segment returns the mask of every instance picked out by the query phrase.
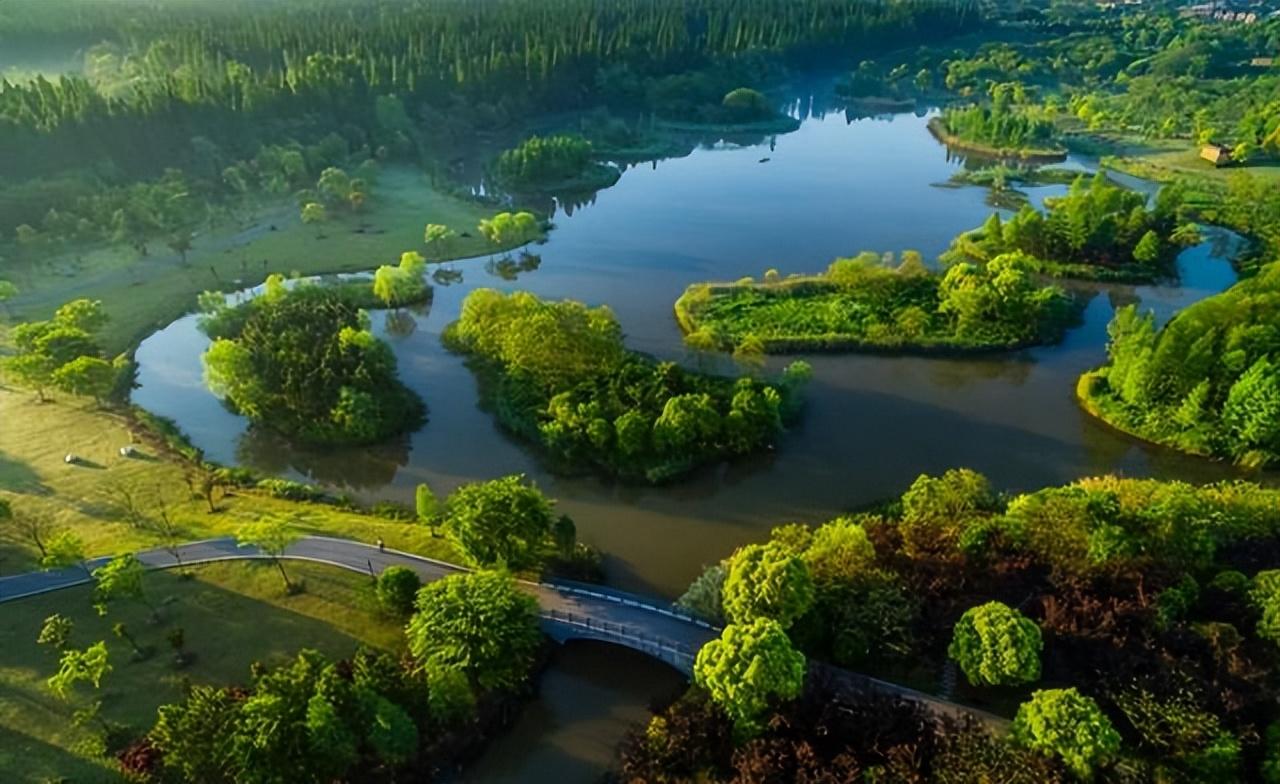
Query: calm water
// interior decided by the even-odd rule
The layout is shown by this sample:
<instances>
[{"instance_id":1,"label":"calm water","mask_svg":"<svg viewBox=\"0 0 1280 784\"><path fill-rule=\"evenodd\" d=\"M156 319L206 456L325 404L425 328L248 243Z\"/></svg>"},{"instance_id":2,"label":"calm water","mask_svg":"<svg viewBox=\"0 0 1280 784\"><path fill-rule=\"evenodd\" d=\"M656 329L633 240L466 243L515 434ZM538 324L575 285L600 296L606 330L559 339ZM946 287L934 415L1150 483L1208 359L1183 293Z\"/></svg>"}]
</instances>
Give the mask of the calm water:
<instances>
[{"instance_id":1,"label":"calm water","mask_svg":"<svg viewBox=\"0 0 1280 784\"><path fill-rule=\"evenodd\" d=\"M821 522L849 508L899 493L919 474L965 465L986 472L1003 489L1027 489L1106 472L1209 480L1229 475L1232 469L1131 441L1084 415L1072 401L1076 376L1104 360L1105 328L1115 307L1137 300L1166 318L1179 308L1230 285L1234 277L1226 257L1234 238L1222 231L1181 255L1181 287L1095 287L1082 324L1059 346L990 358L958 360L840 356L811 357L815 372L803 422L782 439L776 454L710 470L669 488L626 487L590 478L553 478L477 409L474 377L438 342L441 329L456 317L461 299L474 287L518 288L612 306L626 331L630 347L686 361L671 305L690 282L732 279L774 268L783 273L818 271L839 255L912 248L934 257L958 232L978 225L989 213L982 188L937 188L958 168L915 115L848 120L842 113L808 117L799 131L758 145L701 147L688 156L633 168L591 203L559 215L538 269L506 282L488 271L484 259L458 263L464 282L437 289L431 311L387 331L385 315L374 315L377 327L390 335L406 381L430 406L430 423L404 442L372 449L312 451L249 430L202 387L199 356L207 343L190 316L155 334L140 346L138 403L175 420L212 459L333 485L362 496L411 502L413 486L425 480L441 495L462 483L517 472L528 473L576 520L581 537L607 552L610 580L623 587L675 597L700 569L783 521ZM594 669L622 654L593 649L565 654L531 716L475 773L476 781L537 780L542 769L559 784L592 780L608 761L599 737L616 737L622 716L638 715L649 696ZM1064 188L1032 188L1037 201Z\"/></svg>"}]
</instances>

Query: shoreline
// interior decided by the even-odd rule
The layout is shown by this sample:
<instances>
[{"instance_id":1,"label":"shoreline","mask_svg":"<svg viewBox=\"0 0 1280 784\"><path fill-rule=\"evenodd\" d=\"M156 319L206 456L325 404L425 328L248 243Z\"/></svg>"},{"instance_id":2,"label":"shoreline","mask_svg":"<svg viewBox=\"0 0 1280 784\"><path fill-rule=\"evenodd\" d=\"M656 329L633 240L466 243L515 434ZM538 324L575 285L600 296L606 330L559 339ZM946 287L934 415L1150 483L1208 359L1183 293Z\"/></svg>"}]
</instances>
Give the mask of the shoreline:
<instances>
[{"instance_id":1,"label":"shoreline","mask_svg":"<svg viewBox=\"0 0 1280 784\"><path fill-rule=\"evenodd\" d=\"M1028 148L1024 149L1012 148L1000 148L978 142L965 140L951 133L940 116L928 120L927 127L936 140L951 150L1003 161L1021 161L1036 165L1043 165L1067 161L1068 153L1067 148L1042 149Z\"/></svg>"}]
</instances>

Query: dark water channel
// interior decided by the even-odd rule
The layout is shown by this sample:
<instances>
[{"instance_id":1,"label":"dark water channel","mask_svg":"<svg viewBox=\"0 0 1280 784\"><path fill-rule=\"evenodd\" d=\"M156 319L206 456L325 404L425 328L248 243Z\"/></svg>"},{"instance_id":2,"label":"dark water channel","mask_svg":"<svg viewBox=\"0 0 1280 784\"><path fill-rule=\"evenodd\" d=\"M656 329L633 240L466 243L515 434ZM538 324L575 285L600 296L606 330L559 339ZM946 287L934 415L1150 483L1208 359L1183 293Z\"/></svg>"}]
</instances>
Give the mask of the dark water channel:
<instances>
[{"instance_id":1,"label":"dark water channel","mask_svg":"<svg viewBox=\"0 0 1280 784\"><path fill-rule=\"evenodd\" d=\"M1094 286L1082 323L1058 346L979 359L892 358L850 355L809 357L815 371L803 422L783 438L776 454L710 470L673 487L624 487L591 478L552 477L476 407L477 389L469 370L440 346L439 333L458 313L460 300L474 287L519 288L613 307L632 347L668 358L687 360L671 305L690 282L729 280L775 268L782 273L820 271L836 256L913 248L932 258L959 232L980 224L990 211L983 188L940 187L960 166L931 138L920 115L850 120L842 113L821 115L797 104L806 121L796 133L745 146L722 144L697 149L689 156L635 167L590 203L559 214L538 269L504 281L481 259L457 263L463 282L437 288L430 312L389 331L405 379L429 404L430 422L402 444L323 452L297 448L250 430L203 388L199 356L207 343L189 316L156 333L140 346L138 403L175 421L215 460L329 484L361 496L411 502L414 485L425 480L441 495L462 483L517 472L527 473L575 519L581 536L607 553L610 578L618 586L673 597L703 567L783 521L821 522L851 507L900 493L918 474L966 465L987 473L998 487L1019 491L1105 472L1206 481L1231 475L1233 469L1135 442L1084 415L1072 400L1076 376L1104 360L1105 328L1116 306L1138 301L1166 318L1181 307L1227 287L1235 278L1227 259L1236 238L1215 229L1179 259L1180 286ZM650 696L670 690L670 673L620 652L588 646L565 651L545 682L544 696L467 780L586 782L598 776L622 727L640 717ZM1063 186L1028 189L1034 201L1064 190ZM378 313L374 325L387 334L386 316Z\"/></svg>"}]
</instances>

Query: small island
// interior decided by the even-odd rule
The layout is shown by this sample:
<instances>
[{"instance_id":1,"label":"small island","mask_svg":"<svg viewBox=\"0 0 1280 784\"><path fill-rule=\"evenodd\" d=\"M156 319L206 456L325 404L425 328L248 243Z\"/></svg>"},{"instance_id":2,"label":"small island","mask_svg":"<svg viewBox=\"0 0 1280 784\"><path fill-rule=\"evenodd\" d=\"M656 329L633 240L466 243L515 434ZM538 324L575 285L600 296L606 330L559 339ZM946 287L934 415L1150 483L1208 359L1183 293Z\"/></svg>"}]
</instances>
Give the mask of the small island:
<instances>
[{"instance_id":1,"label":"small island","mask_svg":"<svg viewBox=\"0 0 1280 784\"><path fill-rule=\"evenodd\" d=\"M677 101L678 113L664 113L661 127L674 131L763 134L788 133L800 128L800 121L775 109L768 99L760 91L746 87L739 87L727 92L718 104L709 102L684 105Z\"/></svg>"},{"instance_id":2,"label":"small island","mask_svg":"<svg viewBox=\"0 0 1280 784\"><path fill-rule=\"evenodd\" d=\"M1168 185L1161 189L1149 208L1146 195L1114 185L1101 171L1091 178L1079 175L1064 196L1046 199L1043 213L1028 204L1005 222L994 212L981 228L958 236L942 257L943 263L982 262L1016 250L1034 259L1036 272L1056 277L1123 282L1146 282L1176 276L1175 258L1182 249L1201 241L1197 225L1181 220L1184 191L1181 185Z\"/></svg>"},{"instance_id":3,"label":"small island","mask_svg":"<svg viewBox=\"0 0 1280 784\"><path fill-rule=\"evenodd\" d=\"M371 444L418 427L425 417L425 406L415 393L399 381L396 360L388 344L373 335L365 308L376 302L370 284L325 284L302 282L289 288L281 276L273 275L260 296L234 307L216 304L223 298L215 293L201 298L207 309L201 327L215 340L203 356L206 384L233 408L259 426L268 428L304 442L316 444ZM397 301L408 299L403 282L399 285Z\"/></svg>"},{"instance_id":4,"label":"small island","mask_svg":"<svg viewBox=\"0 0 1280 784\"><path fill-rule=\"evenodd\" d=\"M1056 127L1042 108L1027 105L1028 99L1024 86L1018 82L993 85L990 105L975 104L949 108L927 124L934 137L950 148L990 158L1006 160L1014 159L1029 163L1054 163L1066 160L1067 150L1056 143Z\"/></svg>"},{"instance_id":5,"label":"small island","mask_svg":"<svg viewBox=\"0 0 1280 784\"><path fill-rule=\"evenodd\" d=\"M1120 309L1109 327L1108 364L1079 377L1077 396L1087 411L1125 433L1191 453L1231 460L1245 466L1258 468L1280 464L1280 331L1280 266L1270 265L1254 278L1244 280L1222 293L1188 307L1158 331L1152 314L1140 314L1133 305Z\"/></svg>"},{"instance_id":6,"label":"small island","mask_svg":"<svg viewBox=\"0 0 1280 784\"><path fill-rule=\"evenodd\" d=\"M549 136L531 136L517 146L502 153L490 166L490 176L497 185L511 193L522 194L543 194L551 192L569 192L596 191L613 185L622 174L616 167L599 162L592 142L573 133Z\"/></svg>"},{"instance_id":7,"label":"small island","mask_svg":"<svg viewBox=\"0 0 1280 784\"><path fill-rule=\"evenodd\" d=\"M1017 252L999 256L985 264L959 263L942 274L929 269L917 252L906 251L899 262L868 251L855 258L835 260L824 274L783 278L771 269L760 283L749 278L730 284L694 284L675 304L676 315L691 348L774 353L806 351L862 351L925 353L1003 350L1058 341L1075 316L1072 299L1056 286L1040 286L1033 278L1034 261Z\"/></svg>"},{"instance_id":8,"label":"small island","mask_svg":"<svg viewBox=\"0 0 1280 784\"><path fill-rule=\"evenodd\" d=\"M488 288L471 292L463 302L460 319L447 327L443 337L447 348L468 357L471 369L479 375L483 401L508 431L539 446L557 469L568 472L596 470L613 477L656 483L679 477L698 466L771 448L786 422L797 412L800 391L810 372L805 363L794 363L775 385L747 377L737 379L692 372L670 362L659 362L624 347L620 325L608 307L591 308L574 301L546 302L527 292L502 293Z\"/></svg>"}]
</instances>

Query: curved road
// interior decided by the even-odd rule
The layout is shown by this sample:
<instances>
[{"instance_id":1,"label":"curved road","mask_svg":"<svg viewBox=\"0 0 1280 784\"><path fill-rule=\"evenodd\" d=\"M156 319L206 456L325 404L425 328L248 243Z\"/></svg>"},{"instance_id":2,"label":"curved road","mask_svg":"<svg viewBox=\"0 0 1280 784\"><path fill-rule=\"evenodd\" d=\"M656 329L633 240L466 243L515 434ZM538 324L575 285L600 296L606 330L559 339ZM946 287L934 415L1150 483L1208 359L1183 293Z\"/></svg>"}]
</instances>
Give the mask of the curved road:
<instances>
[{"instance_id":1,"label":"curved road","mask_svg":"<svg viewBox=\"0 0 1280 784\"><path fill-rule=\"evenodd\" d=\"M702 645L719 635L717 628L679 612L659 601L592 585L519 581L520 588L538 600L543 630L560 643L572 639L594 639L629 647L664 661L689 676L695 655ZM283 558L316 562L375 576L393 564L411 568L426 582L467 571L463 567L391 549L384 549L351 540L307 535L289 547ZM135 554L149 569L165 569L221 561L270 558L253 547L240 547L231 537L182 544L170 549L154 549ZM837 684L852 691L876 691L921 703L938 714L956 718L973 717L998 730L1007 726L1007 720L901 686L843 670L823 666L824 672ZM89 572L110 560L105 557L88 561L84 567L26 573L0 578L0 603L92 582Z\"/></svg>"}]
</instances>

